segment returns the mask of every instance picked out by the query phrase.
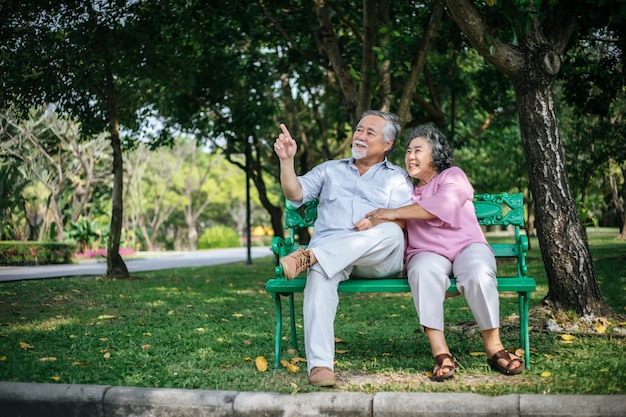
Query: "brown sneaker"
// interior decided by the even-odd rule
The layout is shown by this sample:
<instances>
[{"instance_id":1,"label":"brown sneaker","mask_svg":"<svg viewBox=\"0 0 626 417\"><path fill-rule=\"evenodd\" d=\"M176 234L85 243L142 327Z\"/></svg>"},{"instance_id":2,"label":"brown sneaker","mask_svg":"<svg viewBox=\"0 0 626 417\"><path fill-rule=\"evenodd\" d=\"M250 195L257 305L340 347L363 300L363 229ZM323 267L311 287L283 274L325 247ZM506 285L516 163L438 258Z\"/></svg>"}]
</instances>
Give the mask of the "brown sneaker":
<instances>
[{"instance_id":1,"label":"brown sneaker","mask_svg":"<svg viewBox=\"0 0 626 417\"><path fill-rule=\"evenodd\" d=\"M283 269L283 272L287 280L291 280L310 267L311 261L310 253L307 249L302 248L280 259L279 262Z\"/></svg>"},{"instance_id":2,"label":"brown sneaker","mask_svg":"<svg viewBox=\"0 0 626 417\"><path fill-rule=\"evenodd\" d=\"M327 367L314 367L311 371L309 377L309 382L313 385L323 387L331 387L336 385L336 379L333 370Z\"/></svg>"}]
</instances>

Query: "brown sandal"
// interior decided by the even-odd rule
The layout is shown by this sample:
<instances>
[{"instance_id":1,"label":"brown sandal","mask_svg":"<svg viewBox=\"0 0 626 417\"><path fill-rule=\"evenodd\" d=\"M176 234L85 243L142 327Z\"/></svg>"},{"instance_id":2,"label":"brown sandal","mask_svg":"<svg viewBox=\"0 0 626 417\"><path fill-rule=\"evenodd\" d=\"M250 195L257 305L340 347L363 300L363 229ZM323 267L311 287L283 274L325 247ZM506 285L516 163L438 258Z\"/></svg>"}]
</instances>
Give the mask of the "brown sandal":
<instances>
[{"instance_id":1,"label":"brown sandal","mask_svg":"<svg viewBox=\"0 0 626 417\"><path fill-rule=\"evenodd\" d=\"M505 375L515 375L519 374L525 370L524 361L519 358L512 358L509 353L505 348L494 354L491 358L487 359L488 364L490 365L492 369L500 372ZM520 363L519 367L511 369L511 365L516 361ZM506 366L502 366L498 361L499 359L503 359L507 361Z\"/></svg>"},{"instance_id":2,"label":"brown sandal","mask_svg":"<svg viewBox=\"0 0 626 417\"><path fill-rule=\"evenodd\" d=\"M457 363L455 359L448 353L443 353L435 356L435 367L433 371L433 377L436 381L441 382L454 376L456 372L456 367ZM446 359L450 359L452 361L452 365L443 365L443 361ZM444 373L437 377L437 372L442 369L448 369Z\"/></svg>"}]
</instances>

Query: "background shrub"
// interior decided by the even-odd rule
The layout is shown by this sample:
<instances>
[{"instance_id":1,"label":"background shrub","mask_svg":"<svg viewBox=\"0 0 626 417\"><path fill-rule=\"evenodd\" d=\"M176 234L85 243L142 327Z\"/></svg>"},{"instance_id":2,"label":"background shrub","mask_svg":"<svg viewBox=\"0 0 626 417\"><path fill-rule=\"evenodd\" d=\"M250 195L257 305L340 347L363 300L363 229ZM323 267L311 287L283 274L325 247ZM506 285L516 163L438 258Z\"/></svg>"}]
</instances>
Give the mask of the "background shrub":
<instances>
[{"instance_id":1,"label":"background shrub","mask_svg":"<svg viewBox=\"0 0 626 417\"><path fill-rule=\"evenodd\" d=\"M241 246L239 235L235 230L223 225L217 225L204 230L198 241L198 249L227 248Z\"/></svg>"},{"instance_id":2,"label":"background shrub","mask_svg":"<svg viewBox=\"0 0 626 417\"><path fill-rule=\"evenodd\" d=\"M76 249L76 245L72 244L52 242L42 242L4 241L0 243L0 265L11 266L39 265L56 264L68 264L72 263L72 257Z\"/></svg>"}]
</instances>

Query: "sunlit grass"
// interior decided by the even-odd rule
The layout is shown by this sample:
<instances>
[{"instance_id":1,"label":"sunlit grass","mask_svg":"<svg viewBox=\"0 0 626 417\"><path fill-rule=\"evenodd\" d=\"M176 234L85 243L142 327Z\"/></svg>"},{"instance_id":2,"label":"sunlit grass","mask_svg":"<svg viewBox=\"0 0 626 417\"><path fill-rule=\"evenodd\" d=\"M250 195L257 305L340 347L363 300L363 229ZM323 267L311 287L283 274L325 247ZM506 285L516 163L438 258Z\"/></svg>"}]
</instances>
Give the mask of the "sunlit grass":
<instances>
[{"instance_id":1,"label":"sunlit grass","mask_svg":"<svg viewBox=\"0 0 626 417\"><path fill-rule=\"evenodd\" d=\"M257 391L304 392L319 390L307 384L306 363L300 363L298 372L272 369L275 325L275 302L264 290L266 280L273 274L273 258L254 260L254 265L237 264L199 268L188 268L134 274L133 279L109 281L100 277L80 277L17 282L0 284L0 381L46 382ZM532 369L517 377L505 377L491 371L486 364L482 343L465 300L459 296L446 301L446 336L451 349L461 366L456 377L445 383L434 383L427 377L433 366L429 345L421 329L410 294L342 294L336 320L338 390L369 392L394 391L467 392L495 395L514 393L543 393L626 394L626 338L611 334L611 326L604 336L575 335L573 340L565 341L558 335L536 327L531 333L531 355ZM623 312L626 305L626 243L604 235L590 235L591 248L604 297L613 308ZM504 293L501 298L502 336L507 347L518 348L517 298ZM531 307L541 301L549 290L538 248L535 241L528 260L530 275L537 279L539 289L531 297ZM282 360L304 357L301 312L302 294L296 294L299 351L289 351L289 338L285 336ZM264 356L271 365L265 373L256 369L255 358ZM286 322L284 336L289 334Z\"/></svg>"}]
</instances>

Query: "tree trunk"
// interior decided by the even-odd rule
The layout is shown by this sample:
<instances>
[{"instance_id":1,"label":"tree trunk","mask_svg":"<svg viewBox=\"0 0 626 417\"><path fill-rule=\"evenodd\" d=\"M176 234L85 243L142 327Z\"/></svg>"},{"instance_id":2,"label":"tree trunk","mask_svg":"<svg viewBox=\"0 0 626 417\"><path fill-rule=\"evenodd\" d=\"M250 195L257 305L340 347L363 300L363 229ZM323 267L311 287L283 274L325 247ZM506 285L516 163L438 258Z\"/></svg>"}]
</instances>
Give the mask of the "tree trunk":
<instances>
[{"instance_id":1,"label":"tree trunk","mask_svg":"<svg viewBox=\"0 0 626 417\"><path fill-rule=\"evenodd\" d=\"M122 279L129 278L129 273L125 263L119 253L123 218L123 163L120 139L119 134L119 124L116 111L109 106L109 115L111 142L113 153L113 176L112 207L109 240L107 247L107 277L110 278Z\"/></svg>"},{"instance_id":2,"label":"tree trunk","mask_svg":"<svg viewBox=\"0 0 626 417\"><path fill-rule=\"evenodd\" d=\"M611 192L612 201L618 218L620 222L620 231L618 237L621 239L626 239L626 164L621 168L623 180L624 178L620 192L617 178L614 174L609 174L609 185Z\"/></svg>"},{"instance_id":3,"label":"tree trunk","mask_svg":"<svg viewBox=\"0 0 626 417\"><path fill-rule=\"evenodd\" d=\"M548 278L549 290L545 301L552 304L557 310L574 311L580 315L602 312L604 305L593 265L586 234L570 189L566 170L564 152L557 125L553 91L554 76L546 76L542 68L535 68L525 72L526 76L514 82L519 112L520 128L529 174L530 187L535 203L535 216L538 238ZM530 64L536 63L539 67L543 67L543 59L529 59Z\"/></svg>"}]
</instances>

